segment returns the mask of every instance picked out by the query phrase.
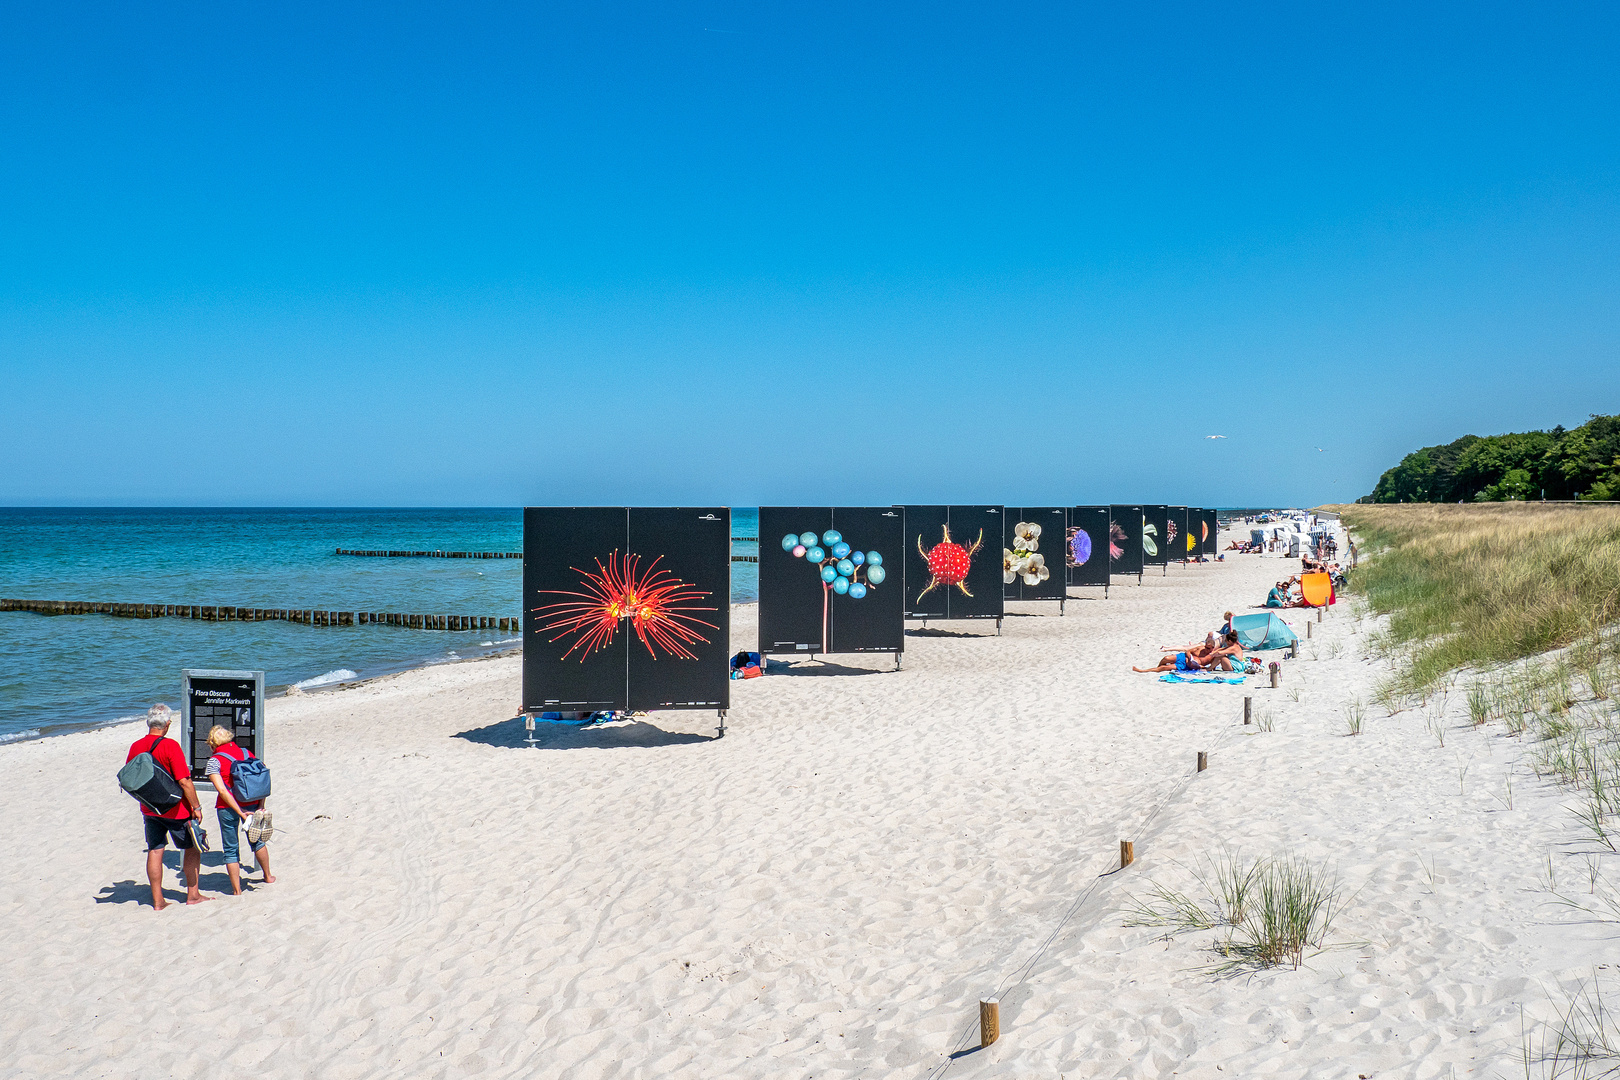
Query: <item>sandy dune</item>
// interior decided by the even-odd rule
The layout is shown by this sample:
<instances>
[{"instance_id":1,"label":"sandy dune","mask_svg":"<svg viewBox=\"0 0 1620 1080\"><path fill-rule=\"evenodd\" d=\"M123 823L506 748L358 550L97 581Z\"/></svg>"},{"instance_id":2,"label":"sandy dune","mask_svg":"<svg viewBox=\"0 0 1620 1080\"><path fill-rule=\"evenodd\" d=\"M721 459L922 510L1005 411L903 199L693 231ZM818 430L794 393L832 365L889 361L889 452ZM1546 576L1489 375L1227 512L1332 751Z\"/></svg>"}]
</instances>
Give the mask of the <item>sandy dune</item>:
<instances>
[{"instance_id":1,"label":"sandy dune","mask_svg":"<svg viewBox=\"0 0 1620 1080\"><path fill-rule=\"evenodd\" d=\"M902 671L883 658L839 657L737 685L724 739L710 714L669 713L588 730L554 729L540 748L523 745L515 657L450 665L271 703L267 758L276 776L277 884L196 907L146 907L137 810L111 779L135 730L113 729L0 748L0 892L10 944L0 962L0 1076L200 1077L227 1069L268 1077L502 1076L631 1077L1143 1076L1420 1077L1520 1075L1520 1003L1542 1011L1549 987L1620 959L1616 926L1552 902L1546 873L1585 874L1575 820L1523 764L1520 740L1465 728L1461 701L1450 701L1443 748L1418 711L1389 718L1370 706L1364 735L1346 737L1343 703L1369 696L1382 668L1360 657L1367 632L1342 604L1285 674L1283 688L1168 685L1127 670L1262 597L1284 561L1236 556L1224 563L1181 567L1067 606L1020 604L999 638L983 623L942 623L910 636ZM1208 938L1126 926L1121 908L1154 881L1185 888L1197 861L1225 846L1252 855L1292 852L1334 862L1349 897L1328 949L1299 970L1212 979ZM978 998L1003 990L1003 1040L968 1054ZM1244 693L1275 718L1275 731L1240 726ZM733 648L752 646L754 610L734 609ZM1137 865L1112 876L1121 837L1137 841ZM226 888L217 853L204 861L204 891ZM1210 750L1210 771L1191 776L1196 751Z\"/></svg>"}]
</instances>

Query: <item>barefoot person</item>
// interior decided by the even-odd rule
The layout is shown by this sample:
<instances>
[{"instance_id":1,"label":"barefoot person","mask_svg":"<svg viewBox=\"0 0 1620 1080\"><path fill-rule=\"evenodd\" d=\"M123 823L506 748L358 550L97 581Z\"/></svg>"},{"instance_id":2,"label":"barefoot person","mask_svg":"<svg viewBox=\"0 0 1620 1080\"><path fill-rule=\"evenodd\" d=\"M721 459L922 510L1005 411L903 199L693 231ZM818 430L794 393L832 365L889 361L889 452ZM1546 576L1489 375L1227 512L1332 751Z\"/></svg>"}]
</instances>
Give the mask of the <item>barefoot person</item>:
<instances>
[{"instance_id":1,"label":"barefoot person","mask_svg":"<svg viewBox=\"0 0 1620 1080\"><path fill-rule=\"evenodd\" d=\"M1160 658L1157 666L1145 669L1132 666L1133 673L1153 673L1177 671L1183 672L1198 671L1205 666L1196 650L1167 654Z\"/></svg>"},{"instance_id":2,"label":"barefoot person","mask_svg":"<svg viewBox=\"0 0 1620 1080\"><path fill-rule=\"evenodd\" d=\"M143 753L150 753L154 761L177 782L183 793L182 801L163 813L141 804L147 851L147 872L155 910L162 910L168 905L162 894L163 859L167 843L171 838L182 853L182 870L187 889L187 904L196 904L212 898L202 896L199 891L200 853L187 826L192 819L200 821L202 812L200 801L192 781L184 754L178 743L165 737L172 721L173 713L166 705L158 704L149 709L147 720L148 734L134 743L127 754L126 762Z\"/></svg>"},{"instance_id":3,"label":"barefoot person","mask_svg":"<svg viewBox=\"0 0 1620 1080\"><path fill-rule=\"evenodd\" d=\"M249 815L262 809L262 801L243 803L236 799L231 786L231 768L249 756L248 751L236 743L232 731L222 726L214 726L208 734L208 741L214 752L206 765L206 774L217 790L216 809L221 829L222 841L221 846L233 894L241 895L238 831ZM270 871L267 840L257 839L258 833L250 829L249 841L265 883L272 883L276 880Z\"/></svg>"}]
</instances>

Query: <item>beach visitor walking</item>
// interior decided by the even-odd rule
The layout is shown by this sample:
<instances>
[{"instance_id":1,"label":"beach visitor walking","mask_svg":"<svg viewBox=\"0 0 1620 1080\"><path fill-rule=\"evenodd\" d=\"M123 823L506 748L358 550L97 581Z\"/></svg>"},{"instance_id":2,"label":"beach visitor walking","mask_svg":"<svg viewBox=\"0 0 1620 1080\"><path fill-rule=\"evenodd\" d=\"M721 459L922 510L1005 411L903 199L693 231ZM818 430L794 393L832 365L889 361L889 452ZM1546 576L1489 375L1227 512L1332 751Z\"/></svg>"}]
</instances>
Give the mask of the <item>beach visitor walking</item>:
<instances>
[{"instance_id":1,"label":"beach visitor walking","mask_svg":"<svg viewBox=\"0 0 1620 1080\"><path fill-rule=\"evenodd\" d=\"M183 793L183 800L168 810L161 812L141 803L147 853L146 868L155 910L161 910L168 906L162 895L163 860L168 841L172 840L182 853L182 872L187 890L187 905L196 904L212 898L199 893L200 853L188 825L193 820L201 820L201 803L191 779L184 754L178 743L166 737L174 714L166 705L158 704L149 709L147 718L148 734L132 744L126 758L126 763L142 753L150 753L154 762L175 780Z\"/></svg>"},{"instance_id":2,"label":"beach visitor walking","mask_svg":"<svg viewBox=\"0 0 1620 1080\"><path fill-rule=\"evenodd\" d=\"M248 751L235 742L234 733L222 726L214 726L208 733L208 743L214 751L206 764L206 774L217 790L216 808L222 836L221 846L233 894L241 895L239 847L239 830L249 815L262 810L263 801L239 802L232 791L231 768L250 756ZM272 883L276 880L270 871L267 840L255 829L249 832L249 842L265 883Z\"/></svg>"}]
</instances>

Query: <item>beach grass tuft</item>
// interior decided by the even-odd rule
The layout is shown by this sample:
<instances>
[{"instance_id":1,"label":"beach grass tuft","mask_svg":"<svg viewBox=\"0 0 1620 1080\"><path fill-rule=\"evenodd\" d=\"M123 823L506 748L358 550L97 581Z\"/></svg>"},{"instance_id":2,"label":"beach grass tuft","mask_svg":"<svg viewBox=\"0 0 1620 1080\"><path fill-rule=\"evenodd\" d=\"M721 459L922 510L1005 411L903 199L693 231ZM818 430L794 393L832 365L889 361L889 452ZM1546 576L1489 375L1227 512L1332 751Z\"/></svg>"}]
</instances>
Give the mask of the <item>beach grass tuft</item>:
<instances>
[{"instance_id":1,"label":"beach grass tuft","mask_svg":"<svg viewBox=\"0 0 1620 1080\"><path fill-rule=\"evenodd\" d=\"M1521 1050L1525 1076L1551 1080L1593 1080L1620 1075L1620 1016L1615 1015L1595 971L1590 981L1583 980L1572 990L1565 993L1563 1003L1553 1003L1554 1017L1550 1022L1531 1026L1521 1021Z\"/></svg>"},{"instance_id":2,"label":"beach grass tuft","mask_svg":"<svg viewBox=\"0 0 1620 1080\"><path fill-rule=\"evenodd\" d=\"M1345 707L1346 724L1349 736L1358 736L1362 733L1365 716L1365 707L1359 698L1353 698Z\"/></svg>"},{"instance_id":3,"label":"beach grass tuft","mask_svg":"<svg viewBox=\"0 0 1620 1080\"><path fill-rule=\"evenodd\" d=\"M1172 890L1153 882L1151 893L1127 910L1127 925L1163 927L1174 933L1222 928L1223 932L1211 947L1223 960L1209 970L1216 975L1233 975L1242 971L1285 966L1297 969L1303 964L1307 948L1321 948L1344 902L1337 875L1328 868L1294 856L1278 856L1247 861L1225 851L1194 873L1197 894Z\"/></svg>"}]
</instances>

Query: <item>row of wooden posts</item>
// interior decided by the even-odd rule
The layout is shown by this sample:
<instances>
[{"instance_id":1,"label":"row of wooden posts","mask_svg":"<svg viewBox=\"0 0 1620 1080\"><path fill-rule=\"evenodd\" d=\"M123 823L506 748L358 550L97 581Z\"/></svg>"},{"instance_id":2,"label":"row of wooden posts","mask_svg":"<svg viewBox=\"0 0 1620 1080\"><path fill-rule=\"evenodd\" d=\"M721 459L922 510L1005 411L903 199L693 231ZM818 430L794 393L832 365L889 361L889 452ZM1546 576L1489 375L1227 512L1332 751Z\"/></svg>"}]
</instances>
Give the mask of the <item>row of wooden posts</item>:
<instances>
[{"instance_id":1,"label":"row of wooden posts","mask_svg":"<svg viewBox=\"0 0 1620 1080\"><path fill-rule=\"evenodd\" d=\"M979 1000L980 1022L980 1047L987 1047L997 1041L1000 1035L999 1016L999 998L992 997ZM1119 843L1119 868L1124 869L1135 862L1134 841L1121 839ZM1253 722L1252 696L1244 696L1243 702L1242 724L1249 725ZM1195 772L1201 773L1208 768L1208 751L1197 751L1195 761ZM1270 672L1271 686L1274 690L1278 685L1278 670L1274 664ZM1323 609L1317 608L1315 622L1323 621ZM1311 621L1307 618L1306 622L1307 638L1311 637Z\"/></svg>"},{"instance_id":2,"label":"row of wooden posts","mask_svg":"<svg viewBox=\"0 0 1620 1080\"><path fill-rule=\"evenodd\" d=\"M0 599L0 611L23 611L46 615L71 615L100 614L116 617L143 619L170 617L216 622L284 621L319 627L347 627L361 625L376 625L428 630L464 631L485 630L516 632L522 627L520 618L399 613L336 611L313 609L267 609L242 607Z\"/></svg>"},{"instance_id":3,"label":"row of wooden posts","mask_svg":"<svg viewBox=\"0 0 1620 1080\"><path fill-rule=\"evenodd\" d=\"M337 548L336 554L342 556L401 558L497 559L522 558L523 552L471 552L449 551L367 550L356 550Z\"/></svg>"}]
</instances>

